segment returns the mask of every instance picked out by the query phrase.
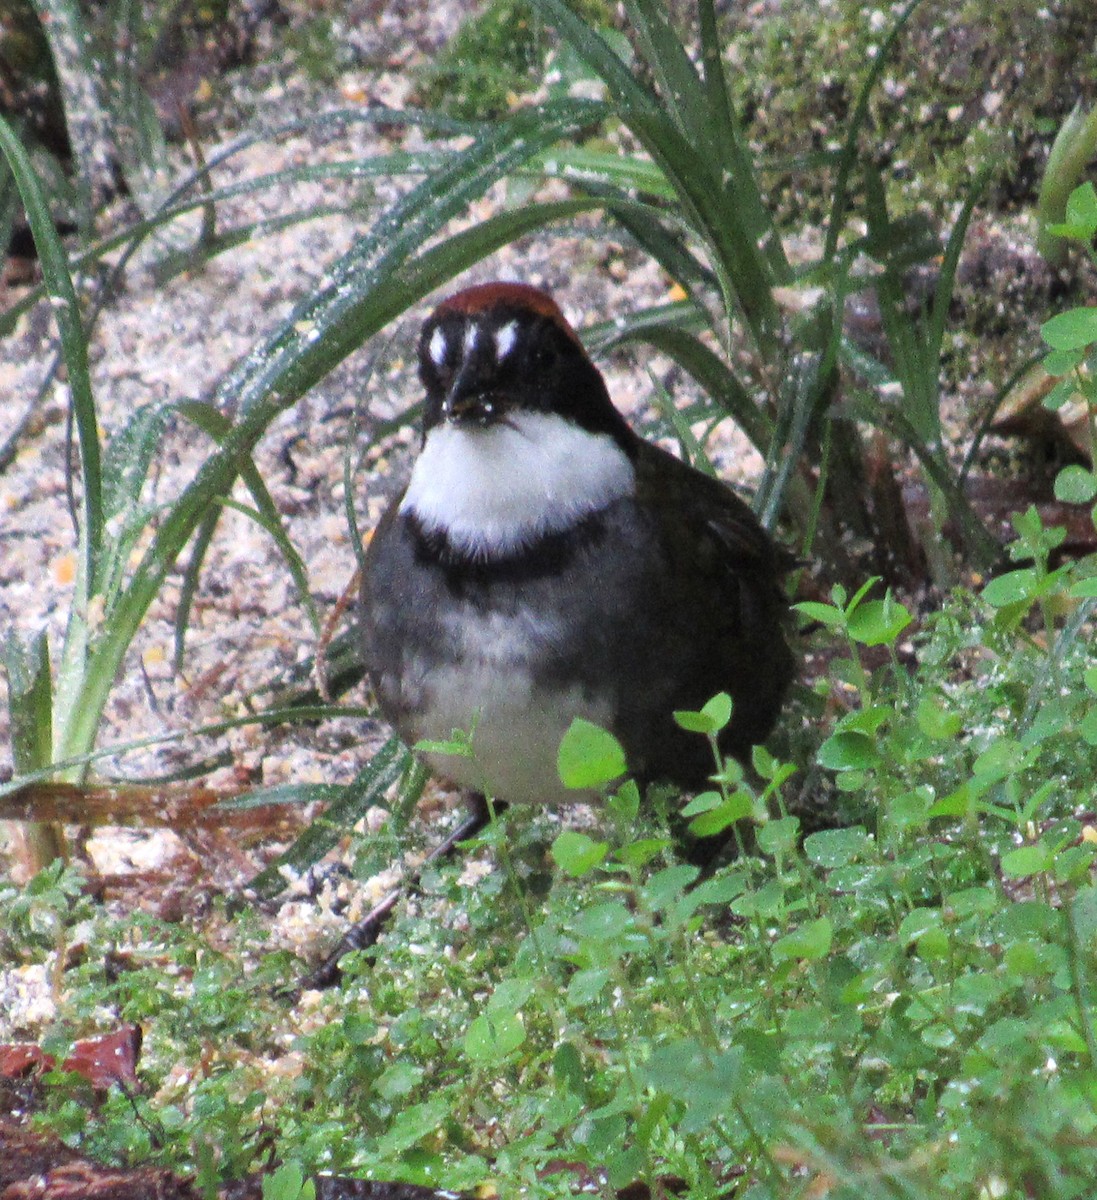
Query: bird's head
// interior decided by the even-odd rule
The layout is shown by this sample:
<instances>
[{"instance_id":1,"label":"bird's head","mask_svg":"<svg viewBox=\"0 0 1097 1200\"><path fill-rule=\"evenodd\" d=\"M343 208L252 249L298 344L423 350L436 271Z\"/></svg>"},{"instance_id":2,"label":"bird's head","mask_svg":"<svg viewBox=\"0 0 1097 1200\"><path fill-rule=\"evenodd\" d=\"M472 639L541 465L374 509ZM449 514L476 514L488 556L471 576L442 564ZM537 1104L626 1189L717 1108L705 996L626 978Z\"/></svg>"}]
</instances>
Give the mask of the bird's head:
<instances>
[{"instance_id":1,"label":"bird's head","mask_svg":"<svg viewBox=\"0 0 1097 1200\"><path fill-rule=\"evenodd\" d=\"M625 424L611 402L601 375L588 357L580 340L553 299L542 291L524 284L495 282L467 288L442 302L425 323L419 343L419 372L425 391L424 434L441 422L487 426L512 420L517 413L551 414L592 433L620 437Z\"/></svg>"},{"instance_id":2,"label":"bird's head","mask_svg":"<svg viewBox=\"0 0 1097 1200\"><path fill-rule=\"evenodd\" d=\"M486 560L519 554L546 534L559 533L634 491L635 436L611 402L604 381L556 303L542 291L519 283L491 283L465 289L441 303L425 323L419 344L419 372L425 391L422 449L400 507L430 537L443 541L451 555Z\"/></svg>"}]
</instances>

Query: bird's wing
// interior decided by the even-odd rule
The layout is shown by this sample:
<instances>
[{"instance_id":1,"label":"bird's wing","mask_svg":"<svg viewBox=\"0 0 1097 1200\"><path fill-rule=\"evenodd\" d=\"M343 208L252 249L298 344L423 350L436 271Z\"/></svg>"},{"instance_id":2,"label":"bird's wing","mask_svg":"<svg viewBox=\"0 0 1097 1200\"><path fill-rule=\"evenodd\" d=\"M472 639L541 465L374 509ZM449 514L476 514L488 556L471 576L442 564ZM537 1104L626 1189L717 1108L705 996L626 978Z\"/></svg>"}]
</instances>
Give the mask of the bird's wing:
<instances>
[{"instance_id":1,"label":"bird's wing","mask_svg":"<svg viewBox=\"0 0 1097 1200\"><path fill-rule=\"evenodd\" d=\"M724 483L694 469L658 446L641 441L637 455L637 491L653 509L665 517L667 525L691 530L694 539L709 543L712 552L718 555L725 569L769 574L776 578L791 569L795 561L794 557L773 541L749 506Z\"/></svg>"}]
</instances>

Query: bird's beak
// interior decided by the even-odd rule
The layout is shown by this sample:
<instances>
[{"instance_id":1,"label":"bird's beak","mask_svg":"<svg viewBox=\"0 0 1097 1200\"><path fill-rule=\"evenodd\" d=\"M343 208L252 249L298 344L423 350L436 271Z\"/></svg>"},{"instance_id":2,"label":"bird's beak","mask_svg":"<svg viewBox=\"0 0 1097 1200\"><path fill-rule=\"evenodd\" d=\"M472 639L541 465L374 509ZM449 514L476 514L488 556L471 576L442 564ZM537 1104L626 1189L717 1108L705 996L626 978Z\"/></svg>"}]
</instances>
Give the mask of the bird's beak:
<instances>
[{"instance_id":1,"label":"bird's beak","mask_svg":"<svg viewBox=\"0 0 1097 1200\"><path fill-rule=\"evenodd\" d=\"M483 393L471 393L455 396L452 391L443 401L442 412L444 420L455 423L467 423L490 424L496 419L496 407L491 398Z\"/></svg>"},{"instance_id":2,"label":"bird's beak","mask_svg":"<svg viewBox=\"0 0 1097 1200\"><path fill-rule=\"evenodd\" d=\"M498 397L483 387L483 377L475 362L468 362L454 380L442 403L442 416L445 421L461 424L471 423L485 425L495 422L501 413Z\"/></svg>"}]
</instances>

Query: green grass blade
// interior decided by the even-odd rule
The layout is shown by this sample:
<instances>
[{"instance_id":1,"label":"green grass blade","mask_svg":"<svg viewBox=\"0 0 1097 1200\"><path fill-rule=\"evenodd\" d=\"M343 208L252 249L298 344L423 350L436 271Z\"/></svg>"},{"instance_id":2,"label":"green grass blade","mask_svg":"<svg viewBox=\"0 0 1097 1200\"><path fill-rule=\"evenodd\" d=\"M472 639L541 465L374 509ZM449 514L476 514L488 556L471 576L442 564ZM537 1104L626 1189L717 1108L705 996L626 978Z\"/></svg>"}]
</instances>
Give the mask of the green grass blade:
<instances>
[{"instance_id":1,"label":"green grass blade","mask_svg":"<svg viewBox=\"0 0 1097 1200\"><path fill-rule=\"evenodd\" d=\"M550 223L603 207L603 202L597 198L581 198L573 200L546 202L503 212L451 237L421 255L406 271L401 282L402 287L411 287L415 301L450 280L461 271L478 262L501 247L528 233L543 229Z\"/></svg>"},{"instance_id":2,"label":"green grass blade","mask_svg":"<svg viewBox=\"0 0 1097 1200\"><path fill-rule=\"evenodd\" d=\"M47 638L43 631L25 640L10 630L3 646L2 660L7 679L12 763L16 772L23 775L50 764L53 752L52 715L53 701ZM38 821L28 821L22 824L14 846L26 869L35 873L56 859L66 857L65 831L61 825Z\"/></svg>"},{"instance_id":3,"label":"green grass blade","mask_svg":"<svg viewBox=\"0 0 1097 1200\"><path fill-rule=\"evenodd\" d=\"M645 331L666 327L698 334L709 329L711 323L705 310L695 301L687 299L649 307L629 314L585 326L580 332L584 342L592 351L601 352L621 342L632 340L643 340Z\"/></svg>"},{"instance_id":4,"label":"green grass blade","mask_svg":"<svg viewBox=\"0 0 1097 1200\"><path fill-rule=\"evenodd\" d=\"M244 135L213 155L179 181L152 216L103 239L72 259L73 267L79 269L101 260L105 253L124 246L102 291L108 296L141 245L171 217L218 201L223 197L260 189L268 182L310 177L309 172L323 171L322 167L299 167L207 192L210 175L218 167L257 145L301 134L325 135L331 127L359 124L393 123L397 116L387 110L352 108L329 110L272 126L261 126L257 132ZM398 115L401 123L446 136L475 135L482 132L483 126L438 114L413 110L404 110ZM0 337L10 333L19 317L40 299L45 289L31 289L29 294L0 314ZM383 160L392 156L394 171L401 173L399 159L415 156L396 154L358 162L357 168L347 165L345 170L368 174L387 174ZM186 199L196 188L202 193L196 198ZM89 331L98 310L96 306L88 323ZM437 152L449 160L455 156L450 152ZM418 174L418 168L412 163L407 170Z\"/></svg>"},{"instance_id":5,"label":"green grass blade","mask_svg":"<svg viewBox=\"0 0 1097 1200\"><path fill-rule=\"evenodd\" d=\"M186 637L191 613L201 577L201 570L221 516L221 509L215 505L199 520L191 545L190 555L182 571L179 601L176 610L173 633L173 654L172 663L174 671L181 671L185 657Z\"/></svg>"},{"instance_id":6,"label":"green grass blade","mask_svg":"<svg viewBox=\"0 0 1097 1200\"><path fill-rule=\"evenodd\" d=\"M309 164L238 181L186 199L187 194L207 179L211 170L260 139L250 138L217 155L208 163L182 179L154 212L120 231L99 239L71 258L74 270L89 268L102 262L106 255L124 246L124 251L111 274L119 273L147 238L178 217L211 204L301 182L423 174L437 169L455 156L451 151L384 154L367 160L348 160L327 164ZM0 337L11 334L20 316L35 306L45 293L45 285L30 289L16 302L0 312ZM295 214L283 214L275 223L257 222L253 228L256 235L268 233L298 220L308 219L314 208ZM232 248L236 240L227 240L221 249Z\"/></svg>"},{"instance_id":7,"label":"green grass blade","mask_svg":"<svg viewBox=\"0 0 1097 1200\"><path fill-rule=\"evenodd\" d=\"M1063 122L1052 144L1041 182L1037 204L1037 249L1054 269L1060 267L1067 258L1068 241L1051 233L1048 227L1064 221L1070 194L1084 178L1087 165L1097 151L1097 103L1087 113L1079 100Z\"/></svg>"},{"instance_id":8,"label":"green grass blade","mask_svg":"<svg viewBox=\"0 0 1097 1200\"><path fill-rule=\"evenodd\" d=\"M1015 368L996 392L981 414L973 436L958 472L958 484L962 489L979 455L984 440L989 433L1001 407L1014 389L1035 366L1043 360L1046 350L1045 346L1033 351L1031 345L1027 348L1027 355Z\"/></svg>"},{"instance_id":9,"label":"green grass blade","mask_svg":"<svg viewBox=\"0 0 1097 1200\"><path fill-rule=\"evenodd\" d=\"M782 381L780 402L782 435L766 451L766 468L755 499L755 508L765 528L773 528L784 507L793 473L802 460L812 422L830 392L830 376L823 370L824 354L801 353L794 358Z\"/></svg>"},{"instance_id":10,"label":"green grass blade","mask_svg":"<svg viewBox=\"0 0 1097 1200\"><path fill-rule=\"evenodd\" d=\"M276 678L252 690L252 702L261 702L264 708L284 709L304 706L313 707L324 703L316 684L316 656L308 655L293 664ZM324 673L330 696L337 697L354 687L365 675L365 666L357 622L353 620L324 647L323 657Z\"/></svg>"},{"instance_id":11,"label":"green grass blade","mask_svg":"<svg viewBox=\"0 0 1097 1200\"><path fill-rule=\"evenodd\" d=\"M172 418L175 406L171 404L148 404L140 407L131 414L124 426L112 436L103 452L103 471L104 479L102 499L104 517L108 520L121 514L137 503L156 452L166 429Z\"/></svg>"},{"instance_id":12,"label":"green grass blade","mask_svg":"<svg viewBox=\"0 0 1097 1200\"><path fill-rule=\"evenodd\" d=\"M162 286L178 275L199 270L216 257L238 246L246 244L260 236L269 236L306 222L330 216L342 216L354 211L352 204L317 206L231 227L207 236L200 236L193 245L167 252L152 269L157 286Z\"/></svg>"},{"instance_id":13,"label":"green grass blade","mask_svg":"<svg viewBox=\"0 0 1097 1200\"><path fill-rule=\"evenodd\" d=\"M114 187L113 170L116 160L116 148L101 88L103 73L94 51L94 41L77 0L32 0L50 49L61 93L66 128L80 185L82 214L79 221L86 232L92 228L94 211Z\"/></svg>"},{"instance_id":14,"label":"green grass blade","mask_svg":"<svg viewBox=\"0 0 1097 1200\"><path fill-rule=\"evenodd\" d=\"M233 510L249 518L268 534L275 543L292 578L315 635L320 636L320 620L309 587L306 565L290 539L270 496L264 487L262 493L264 497L263 507L253 507L228 497L223 497L220 502L221 507Z\"/></svg>"},{"instance_id":15,"label":"green grass blade","mask_svg":"<svg viewBox=\"0 0 1097 1200\"><path fill-rule=\"evenodd\" d=\"M362 720L377 720L376 710L365 706L321 704L317 705L294 704L284 708L270 708L262 711L201 726L136 739L54 761L31 772L21 773L0 785L0 799L10 796L29 784L64 776L75 777L73 773L84 771L91 764L130 753L206 737L216 738L232 730L255 725L269 727L298 722L314 723L318 721L339 719Z\"/></svg>"},{"instance_id":16,"label":"green grass blade","mask_svg":"<svg viewBox=\"0 0 1097 1200\"><path fill-rule=\"evenodd\" d=\"M773 436L769 418L723 360L695 336L685 330L669 325L656 325L649 327L637 327L627 331L620 341L642 340L674 360L693 377L714 402L734 419L754 446L764 453Z\"/></svg>"},{"instance_id":17,"label":"green grass blade","mask_svg":"<svg viewBox=\"0 0 1097 1200\"><path fill-rule=\"evenodd\" d=\"M0 158L0 246L9 247L15 221L20 209L19 193L12 175L6 163L6 159ZM18 137L18 129L13 126L13 131Z\"/></svg>"},{"instance_id":18,"label":"green grass blade","mask_svg":"<svg viewBox=\"0 0 1097 1200\"><path fill-rule=\"evenodd\" d=\"M659 99L636 80L605 40L558 0L532 0L535 6L560 32L608 86L620 118L633 131L673 187L688 224L708 245L728 311L740 309L757 345L769 349L780 320L771 293L771 266L758 244L748 210L726 186L725 171L728 165L719 160L707 137L693 128L687 136ZM688 111L689 119L703 126L710 120L693 66L687 64L694 83L688 86L682 82L683 65L665 67L692 98L683 97L679 115ZM644 0L644 18L651 28L667 28L649 0ZM744 187L755 186L750 167L739 168Z\"/></svg>"},{"instance_id":19,"label":"green grass blade","mask_svg":"<svg viewBox=\"0 0 1097 1200\"><path fill-rule=\"evenodd\" d=\"M716 477L716 470L702 444L692 432L690 414L679 409L670 393L660 379L649 368L648 375L652 390L652 397L663 426L677 441L682 459L707 475Z\"/></svg>"},{"instance_id":20,"label":"green grass blade","mask_svg":"<svg viewBox=\"0 0 1097 1200\"><path fill-rule=\"evenodd\" d=\"M822 258L825 263L831 261L836 255L849 204L850 179L857 160L858 141L869 114L868 109L869 101L899 37L921 0L910 0L900 13L882 42L858 94L847 128L845 138L838 157L837 175L829 214L827 220L827 232Z\"/></svg>"},{"instance_id":21,"label":"green grass blade","mask_svg":"<svg viewBox=\"0 0 1097 1200\"><path fill-rule=\"evenodd\" d=\"M726 185L744 221L753 232L755 241L761 246L776 280L783 284L791 277L791 268L759 187L756 167L750 156L741 124L733 106L724 65L714 0L699 0L698 6L704 87L709 120L713 128L717 159L728 173Z\"/></svg>"},{"instance_id":22,"label":"green grass blade","mask_svg":"<svg viewBox=\"0 0 1097 1200\"><path fill-rule=\"evenodd\" d=\"M271 536L289 571L314 632L319 637L320 620L310 589L305 565L289 536L279 511L261 473L250 455L241 464L240 477L251 494L255 504L254 509L236 503L226 496L219 498L220 507L233 507L253 519ZM231 427L227 418L210 405L201 402L185 401L176 405L176 410L219 444L223 443Z\"/></svg>"},{"instance_id":23,"label":"green grass blade","mask_svg":"<svg viewBox=\"0 0 1097 1200\"><path fill-rule=\"evenodd\" d=\"M781 283L791 272L780 241L775 235L772 220L762 201L754 167L728 93L715 14L711 0L698 3L703 76L698 72L666 14L664 6L655 0L629 0L627 7L644 56L658 82L663 105L686 140L699 149L707 163L717 194L725 198L724 219L746 228L751 246L763 246L770 269Z\"/></svg>"},{"instance_id":24,"label":"green grass blade","mask_svg":"<svg viewBox=\"0 0 1097 1200\"><path fill-rule=\"evenodd\" d=\"M7 122L0 116L0 144L18 188L34 239L45 284L59 328L80 450L82 473L82 530L84 545L86 580L94 580L101 543L103 522L100 453L96 416L89 371L86 335L81 320L79 304L62 245L54 227L46 201L28 156Z\"/></svg>"},{"instance_id":25,"label":"green grass blade","mask_svg":"<svg viewBox=\"0 0 1097 1200\"><path fill-rule=\"evenodd\" d=\"M606 85L619 112L657 111L657 105L651 93L636 80L632 73L606 40L595 31L562 0L530 0L533 9L548 23L555 26L560 35L574 46L579 55Z\"/></svg>"},{"instance_id":26,"label":"green grass blade","mask_svg":"<svg viewBox=\"0 0 1097 1200\"><path fill-rule=\"evenodd\" d=\"M249 883L247 890L262 899L269 899L285 889L293 875L300 875L321 859L370 808L384 803L384 795L406 770L411 753L393 736L380 748L351 784L342 789L340 797L333 801L323 816L312 823L291 846Z\"/></svg>"},{"instance_id":27,"label":"green grass blade","mask_svg":"<svg viewBox=\"0 0 1097 1200\"><path fill-rule=\"evenodd\" d=\"M18 773L31 772L49 763L52 755L52 690L47 640L43 631L25 641L10 630L3 646L3 662L8 682L8 703L11 725L11 742L13 766Z\"/></svg>"},{"instance_id":28,"label":"green grass blade","mask_svg":"<svg viewBox=\"0 0 1097 1200\"><path fill-rule=\"evenodd\" d=\"M718 170L662 117L651 118L647 113L630 116L628 120L631 128L653 156L676 190L680 206L685 209L685 221L709 247L712 268L718 277L728 312L739 309L756 344L770 349L774 331L779 327L779 315L771 293L772 281L768 265L751 232L736 209L733 199L725 193Z\"/></svg>"},{"instance_id":29,"label":"green grass blade","mask_svg":"<svg viewBox=\"0 0 1097 1200\"><path fill-rule=\"evenodd\" d=\"M718 282L710 269L695 255L687 244L685 232L668 223L664 212L653 206L633 201L615 190L594 185L586 185L593 195L603 198L618 223L633 237L640 247L662 266L669 276L691 294L699 287L711 291L718 287Z\"/></svg>"},{"instance_id":30,"label":"green grass blade","mask_svg":"<svg viewBox=\"0 0 1097 1200\"><path fill-rule=\"evenodd\" d=\"M717 150L713 119L715 115L706 101L705 91L697 71L685 50L680 36L670 23L662 6L654 0L625 0L625 8L642 57L657 82L663 108L669 113L680 133L703 149L706 154L715 157Z\"/></svg>"},{"instance_id":31,"label":"green grass blade","mask_svg":"<svg viewBox=\"0 0 1097 1200\"><path fill-rule=\"evenodd\" d=\"M292 401L365 339L420 297L413 286L402 286L401 273L431 238L498 179L519 168L548 145L606 115L606 107L592 102L562 101L536 109L523 110L486 133L452 164L421 184L390 209L329 272L331 282L314 293L223 382L216 399L238 401L243 409L271 390L277 390L287 403Z\"/></svg>"},{"instance_id":32,"label":"green grass blade","mask_svg":"<svg viewBox=\"0 0 1097 1200\"><path fill-rule=\"evenodd\" d=\"M533 162L532 173L562 180L587 188L610 188L620 191L632 191L669 202L674 200L675 193L658 167L648 159L614 152L595 150L584 147L559 146L542 154Z\"/></svg>"},{"instance_id":33,"label":"green grass blade","mask_svg":"<svg viewBox=\"0 0 1097 1200\"><path fill-rule=\"evenodd\" d=\"M946 323L948 319L957 272L965 238L975 208L992 173L994 164L988 161L980 168L967 191L964 202L949 234L935 288L926 336L928 355L935 364L940 363Z\"/></svg>"},{"instance_id":34,"label":"green grass blade","mask_svg":"<svg viewBox=\"0 0 1097 1200\"><path fill-rule=\"evenodd\" d=\"M532 0L535 8L563 35L609 88L619 116L634 132L673 188L688 225L708 244L727 305L740 308L756 343L767 346L779 322L770 289L769 269L751 231L725 190L720 163L706 150L707 138L695 144L660 106L658 99L638 82L605 40L559 0Z\"/></svg>"},{"instance_id":35,"label":"green grass blade","mask_svg":"<svg viewBox=\"0 0 1097 1200\"><path fill-rule=\"evenodd\" d=\"M345 795L346 785L315 783L287 783L256 788L245 793L218 801L216 806L219 810L234 811L246 811L257 808L278 805L288 805L302 806L318 802L329 803L340 799Z\"/></svg>"}]
</instances>

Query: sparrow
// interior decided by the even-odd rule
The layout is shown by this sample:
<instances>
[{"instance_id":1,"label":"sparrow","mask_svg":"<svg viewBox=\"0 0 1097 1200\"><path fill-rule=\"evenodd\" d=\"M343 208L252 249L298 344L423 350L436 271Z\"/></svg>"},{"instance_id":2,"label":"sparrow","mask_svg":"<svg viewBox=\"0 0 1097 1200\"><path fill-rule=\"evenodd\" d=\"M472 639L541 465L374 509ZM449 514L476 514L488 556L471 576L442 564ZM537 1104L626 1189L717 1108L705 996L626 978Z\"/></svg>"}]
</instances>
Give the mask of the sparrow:
<instances>
[{"instance_id":1,"label":"sparrow","mask_svg":"<svg viewBox=\"0 0 1097 1200\"><path fill-rule=\"evenodd\" d=\"M722 751L741 760L771 732L797 665L785 637L787 602L780 582L794 560L770 538L746 503L724 485L635 434L610 399L604 380L553 298L530 285L496 282L468 288L441 302L425 323L418 345L419 376L425 392L421 447L406 486L381 518L364 555L360 613L366 666L382 713L406 743L449 741L455 730L471 732L470 755L427 751L424 759L435 774L471 792L507 803L555 805L584 795L564 788L557 774L558 747L573 718L584 717L612 732L624 748L630 773L640 782L665 781L696 792L716 769L707 739L677 727L674 710L699 708L720 691L733 698L733 717L720 739Z\"/></svg>"}]
</instances>

